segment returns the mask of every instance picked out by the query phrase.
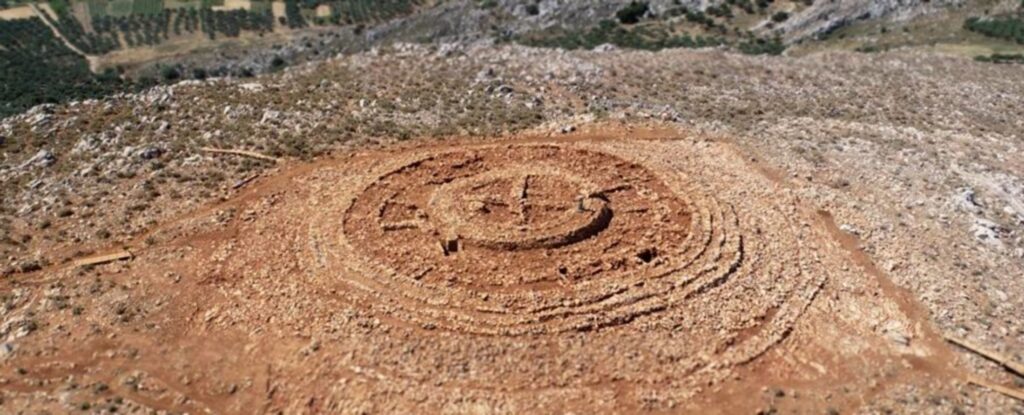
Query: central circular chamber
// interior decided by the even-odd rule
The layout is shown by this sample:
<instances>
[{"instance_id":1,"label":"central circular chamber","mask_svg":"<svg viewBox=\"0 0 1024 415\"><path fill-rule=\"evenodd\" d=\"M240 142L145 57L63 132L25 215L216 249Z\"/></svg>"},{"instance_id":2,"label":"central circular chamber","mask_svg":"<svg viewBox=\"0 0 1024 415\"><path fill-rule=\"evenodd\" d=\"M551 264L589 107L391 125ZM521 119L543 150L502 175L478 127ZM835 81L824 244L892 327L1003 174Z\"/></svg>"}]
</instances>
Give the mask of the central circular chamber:
<instances>
[{"instance_id":1,"label":"central circular chamber","mask_svg":"<svg viewBox=\"0 0 1024 415\"><path fill-rule=\"evenodd\" d=\"M561 247L593 236L607 227L612 219L612 210L606 197L597 186L582 178L562 170L549 168L505 168L466 178L460 178L439 187L430 199L426 216L433 219L436 232L441 236L440 243L445 253L456 253L462 245L501 250L524 250Z\"/></svg>"}]
</instances>

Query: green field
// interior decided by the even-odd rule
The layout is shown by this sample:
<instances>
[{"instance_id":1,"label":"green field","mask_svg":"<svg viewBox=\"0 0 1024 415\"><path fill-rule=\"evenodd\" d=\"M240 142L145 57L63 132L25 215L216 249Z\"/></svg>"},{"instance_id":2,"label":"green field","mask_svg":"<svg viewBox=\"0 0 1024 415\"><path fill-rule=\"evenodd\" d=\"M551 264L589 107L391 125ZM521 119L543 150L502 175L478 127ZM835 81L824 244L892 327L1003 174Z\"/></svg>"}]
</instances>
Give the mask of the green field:
<instances>
[{"instance_id":1,"label":"green field","mask_svg":"<svg viewBox=\"0 0 1024 415\"><path fill-rule=\"evenodd\" d=\"M133 0L132 2L131 12L135 14L156 14L160 12L165 8L162 0Z\"/></svg>"},{"instance_id":2,"label":"green field","mask_svg":"<svg viewBox=\"0 0 1024 415\"><path fill-rule=\"evenodd\" d=\"M105 11L105 15L118 17L131 15L134 8L134 0L109 0L105 8L101 9Z\"/></svg>"}]
</instances>

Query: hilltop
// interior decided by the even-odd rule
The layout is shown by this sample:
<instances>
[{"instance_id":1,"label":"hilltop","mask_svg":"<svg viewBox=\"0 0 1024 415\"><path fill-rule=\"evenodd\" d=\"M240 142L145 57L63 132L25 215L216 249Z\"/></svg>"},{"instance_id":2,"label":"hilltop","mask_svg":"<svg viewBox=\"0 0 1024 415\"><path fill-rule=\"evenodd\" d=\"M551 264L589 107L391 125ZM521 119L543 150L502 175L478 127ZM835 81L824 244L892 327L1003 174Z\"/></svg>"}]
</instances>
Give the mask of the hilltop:
<instances>
[{"instance_id":1,"label":"hilltop","mask_svg":"<svg viewBox=\"0 0 1024 415\"><path fill-rule=\"evenodd\" d=\"M40 58L5 67L49 93L68 85L46 82L51 71L64 71L79 89L44 104L10 99L0 135L0 412L381 413L668 412L741 413L1013 413L1022 403L1009 396L1024 383L1007 369L1024 360L1024 159L1024 75L1017 64L1021 11L1017 2L709 2L699 9L680 2L499 1L412 2L404 12L361 23L338 21L284 29L270 4L273 29L246 46L225 31L185 55L140 60L138 67L96 75L90 68L119 53L151 47L120 47L86 61L44 21L20 18L2 22L3 55ZM1001 365L947 341L951 337L1004 357ZM291 11L313 22L319 3Z\"/></svg>"},{"instance_id":2,"label":"hilltop","mask_svg":"<svg viewBox=\"0 0 1024 415\"><path fill-rule=\"evenodd\" d=\"M934 332L951 333L1013 350L1019 347L1020 282L1022 165L1009 155L1020 153L1020 119L1004 113L1014 100L1024 100L1019 71L1011 67L912 52L870 55L839 51L802 58L753 57L722 51L567 51L486 44L398 45L295 67L254 79L189 81L149 89L145 93L36 109L3 122L3 253L7 260L9 369L42 367L25 359L59 355L63 327L94 327L75 342L106 338L132 329L158 336L180 306L166 307L170 288L184 301L212 286L225 293L189 313L213 317L247 303L231 295L236 279L219 280L217 260L189 271L157 272L148 267L187 253L218 231L250 235L242 224L288 226L269 216L279 202L286 213L295 209L279 185L320 170L308 166L344 166L364 151L429 143L480 143L525 136L538 140L650 137L667 139L682 158L698 145L740 155L724 156L743 180L768 177L804 210L825 212L843 238L853 238L857 260L847 281L830 277L803 324L818 324L812 315L874 292L901 306L855 330L891 359L930 362L937 368L890 377L863 372L847 378L852 397L873 381L888 384L867 404L809 398L825 394L780 380L786 400L767 394L741 405L781 408L995 412L1016 407L1012 400L955 381L963 370L1003 379L999 370L967 353L954 358ZM8 392L4 400L18 408L64 408L46 391L77 384L69 404L164 408L121 384L122 371L98 368L64 379L31 370L16 382L44 382L30 394ZM218 392L220 387L206 381L158 395L171 399L230 413L257 400L257 386L237 386L243 393ZM331 336L314 327L294 334L274 331L281 353L311 347L341 353L321 342ZM133 372L133 379L220 378L229 374L210 368ZM68 269L73 260L110 251L111 247L127 247L136 258L129 262ZM188 332L231 333L229 320L254 318L244 313L222 320L190 319ZM282 392L270 405L288 405L307 393L333 400L317 385ZM263 160L204 152L207 147L247 150L286 160L284 166ZM129 347L143 359L182 359L134 342L119 347L113 342L110 354ZM498 394L479 405L523 405L516 397ZM404 400L373 404L357 399L369 409L400 410ZM307 376L305 363L293 362L284 377ZM704 405L665 396L650 405ZM113 392L92 393L100 383ZM625 397L618 405L640 405ZM791 350L787 341L773 350Z\"/></svg>"}]
</instances>

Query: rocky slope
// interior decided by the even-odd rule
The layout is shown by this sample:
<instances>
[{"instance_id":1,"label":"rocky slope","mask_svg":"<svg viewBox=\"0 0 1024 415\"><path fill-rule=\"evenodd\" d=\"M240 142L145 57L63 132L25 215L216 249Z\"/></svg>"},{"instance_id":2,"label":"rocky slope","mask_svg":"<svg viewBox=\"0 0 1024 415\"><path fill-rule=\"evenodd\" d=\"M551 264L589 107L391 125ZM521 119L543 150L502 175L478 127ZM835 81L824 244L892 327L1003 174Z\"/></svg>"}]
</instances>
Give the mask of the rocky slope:
<instances>
[{"instance_id":1,"label":"rocky slope","mask_svg":"<svg viewBox=\"0 0 1024 415\"><path fill-rule=\"evenodd\" d=\"M813 5L794 15L789 19L776 27L775 31L784 35L788 41L794 41L811 38L825 34L857 21L874 20L881 20L897 22L905 22L924 15L940 12L965 5L966 0L948 0L938 1L916 0L859 0L855 1L815 1Z\"/></svg>"},{"instance_id":2,"label":"rocky slope","mask_svg":"<svg viewBox=\"0 0 1024 415\"><path fill-rule=\"evenodd\" d=\"M522 1L518 0L487 1L455 0L425 4L414 14L369 26L321 27L296 32L290 40L256 45L244 48L222 47L155 62L139 72L157 77L159 65L179 65L187 76L193 68L202 68L209 73L265 72L278 69L270 63L277 57L291 64L319 60L341 53L353 53L396 42L415 42L434 43L471 42L487 39L510 39L553 28L582 31L597 25L603 20L615 20L617 12L630 4L630 0L606 0L582 2L565 0ZM985 2L968 2L961 0L935 1L778 1L757 5L751 1L746 2L751 12L746 12L740 2L720 0L656 0L646 2L648 9L640 22L682 25L682 30L716 36L747 32L764 37L780 36L787 45L814 40L845 26L870 22L891 22L903 24L923 16L930 16L965 7L993 12L1013 10L1018 4L1008 0L989 5ZM722 28L708 31L693 22L687 23L685 10L700 11L710 16L712 9L729 5L736 17L715 17ZM787 14L787 20L776 22L771 17L780 11Z\"/></svg>"}]
</instances>

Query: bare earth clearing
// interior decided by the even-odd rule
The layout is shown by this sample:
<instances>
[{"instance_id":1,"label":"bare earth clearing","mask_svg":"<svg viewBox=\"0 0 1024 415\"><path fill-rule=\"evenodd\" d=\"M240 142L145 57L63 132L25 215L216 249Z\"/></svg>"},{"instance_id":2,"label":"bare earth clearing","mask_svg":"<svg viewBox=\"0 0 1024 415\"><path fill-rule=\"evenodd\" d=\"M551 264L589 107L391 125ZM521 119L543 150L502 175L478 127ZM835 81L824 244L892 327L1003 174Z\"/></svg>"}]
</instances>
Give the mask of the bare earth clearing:
<instances>
[{"instance_id":1,"label":"bare earth clearing","mask_svg":"<svg viewBox=\"0 0 1024 415\"><path fill-rule=\"evenodd\" d=\"M570 53L510 47L451 45L439 49L404 46L297 68L247 84L226 80L181 84L135 96L37 110L3 121L5 273L0 382L4 411L143 410L201 413L445 412L454 413L679 413L1020 412L1021 402L966 383L971 375L1019 389L1021 379L942 340L944 335L962 336L1020 361L1023 339L1024 185L1020 138L1024 84L1020 71L937 56L890 53L873 57L827 54L798 58L753 58L708 51ZM248 149L286 159L283 163L200 150L205 147ZM73 260L128 249L132 258L81 267Z\"/></svg>"}]
</instances>

